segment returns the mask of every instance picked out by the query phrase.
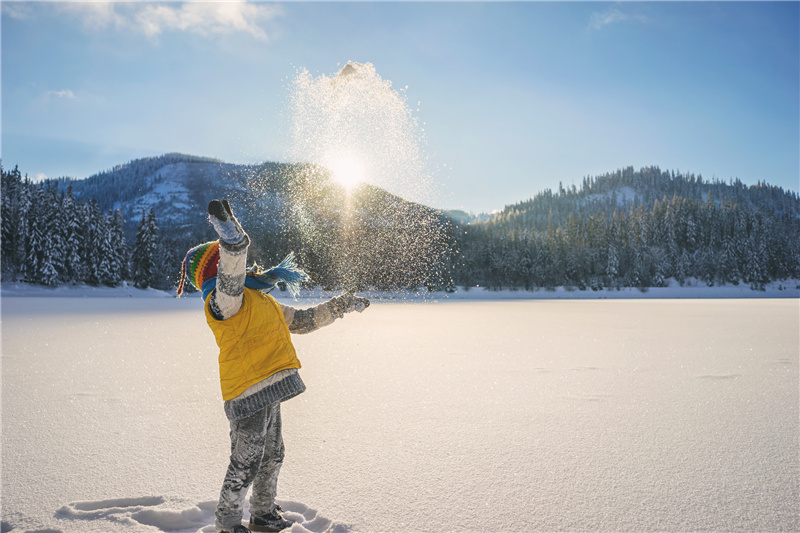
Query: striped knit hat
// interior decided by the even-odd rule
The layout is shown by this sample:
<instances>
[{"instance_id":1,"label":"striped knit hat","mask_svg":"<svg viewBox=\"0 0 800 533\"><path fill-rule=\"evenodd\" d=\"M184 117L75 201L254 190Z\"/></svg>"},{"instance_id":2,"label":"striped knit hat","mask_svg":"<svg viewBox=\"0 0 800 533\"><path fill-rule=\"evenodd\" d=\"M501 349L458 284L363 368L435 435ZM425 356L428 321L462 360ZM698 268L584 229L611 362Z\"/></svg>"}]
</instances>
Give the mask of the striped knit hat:
<instances>
[{"instance_id":1,"label":"striped knit hat","mask_svg":"<svg viewBox=\"0 0 800 533\"><path fill-rule=\"evenodd\" d=\"M177 292L178 297L183 295L186 279L194 286L196 290L201 290L204 282L217 276L217 267L219 259L219 241L212 241L196 246L188 251L182 263L180 280Z\"/></svg>"}]
</instances>

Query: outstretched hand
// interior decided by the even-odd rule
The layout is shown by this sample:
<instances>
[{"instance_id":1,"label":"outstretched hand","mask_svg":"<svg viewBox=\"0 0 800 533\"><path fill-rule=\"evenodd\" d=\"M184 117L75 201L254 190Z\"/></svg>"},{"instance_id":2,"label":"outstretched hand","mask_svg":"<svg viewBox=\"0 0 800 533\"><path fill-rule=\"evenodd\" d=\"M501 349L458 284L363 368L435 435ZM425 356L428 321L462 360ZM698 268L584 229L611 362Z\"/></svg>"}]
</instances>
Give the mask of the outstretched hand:
<instances>
[{"instance_id":1,"label":"outstretched hand","mask_svg":"<svg viewBox=\"0 0 800 533\"><path fill-rule=\"evenodd\" d=\"M364 311L370 305L370 301L367 298L354 296L353 300L352 309L360 313Z\"/></svg>"},{"instance_id":2,"label":"outstretched hand","mask_svg":"<svg viewBox=\"0 0 800 533\"><path fill-rule=\"evenodd\" d=\"M368 298L356 296L353 292L348 291L344 296L347 302L347 306L344 312L350 312L355 311L360 313L364 311L371 304Z\"/></svg>"},{"instance_id":3,"label":"outstretched hand","mask_svg":"<svg viewBox=\"0 0 800 533\"><path fill-rule=\"evenodd\" d=\"M220 239L226 243L231 244L235 244L241 241L244 236L244 231L233 213L228 201L224 200L220 201L215 199L208 204L209 221L218 233Z\"/></svg>"},{"instance_id":4,"label":"outstretched hand","mask_svg":"<svg viewBox=\"0 0 800 533\"><path fill-rule=\"evenodd\" d=\"M329 308L335 318L341 318L345 313L354 312L352 311L362 312L370 305L370 301L366 298L355 296L353 292L349 291L333 298L329 302Z\"/></svg>"}]
</instances>

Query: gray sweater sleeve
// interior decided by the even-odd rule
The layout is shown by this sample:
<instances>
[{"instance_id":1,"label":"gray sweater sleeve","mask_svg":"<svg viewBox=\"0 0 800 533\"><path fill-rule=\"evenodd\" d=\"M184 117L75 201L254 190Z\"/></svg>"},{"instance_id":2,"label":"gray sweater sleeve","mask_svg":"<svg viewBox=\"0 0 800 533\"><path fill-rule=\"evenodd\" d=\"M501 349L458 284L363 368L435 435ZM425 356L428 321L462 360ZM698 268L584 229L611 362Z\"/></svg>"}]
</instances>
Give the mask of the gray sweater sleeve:
<instances>
[{"instance_id":1,"label":"gray sweater sleeve","mask_svg":"<svg viewBox=\"0 0 800 533\"><path fill-rule=\"evenodd\" d=\"M218 320L225 320L235 315L241 307L244 287L247 255L250 239L246 233L243 239L235 244L229 244L220 239L220 248L216 288L210 295L210 309L214 317Z\"/></svg>"},{"instance_id":2,"label":"gray sweater sleeve","mask_svg":"<svg viewBox=\"0 0 800 533\"><path fill-rule=\"evenodd\" d=\"M333 298L314 307L306 309L297 309L287 306L281 305L287 325L291 333L300 334L309 333L334 322L337 318L341 318L345 312L352 310L353 296L350 294L344 294Z\"/></svg>"}]
</instances>

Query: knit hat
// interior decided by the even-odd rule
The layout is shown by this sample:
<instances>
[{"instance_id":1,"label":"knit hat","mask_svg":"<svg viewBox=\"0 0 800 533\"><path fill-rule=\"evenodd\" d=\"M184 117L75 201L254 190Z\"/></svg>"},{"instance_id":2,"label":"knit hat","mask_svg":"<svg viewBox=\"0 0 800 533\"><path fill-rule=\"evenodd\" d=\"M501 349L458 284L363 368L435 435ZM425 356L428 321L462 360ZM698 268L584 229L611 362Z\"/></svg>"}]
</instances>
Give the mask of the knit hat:
<instances>
[{"instance_id":1,"label":"knit hat","mask_svg":"<svg viewBox=\"0 0 800 533\"><path fill-rule=\"evenodd\" d=\"M194 286L196 290L201 290L204 282L217 276L217 267L219 259L219 241L212 241L196 246L188 251L182 263L180 280L177 292L178 297L183 295L186 279Z\"/></svg>"},{"instance_id":2,"label":"knit hat","mask_svg":"<svg viewBox=\"0 0 800 533\"><path fill-rule=\"evenodd\" d=\"M216 286L217 267L219 259L219 241L213 241L196 246L188 251L182 263L181 277L176 295L182 296L187 278L196 289L201 291L204 301ZM283 282L292 296L296 298L302 282L308 280L309 276L294 263L294 253L290 252L279 265L266 270L255 264L246 271L245 282L245 287L268 292L272 290L278 282Z\"/></svg>"}]
</instances>

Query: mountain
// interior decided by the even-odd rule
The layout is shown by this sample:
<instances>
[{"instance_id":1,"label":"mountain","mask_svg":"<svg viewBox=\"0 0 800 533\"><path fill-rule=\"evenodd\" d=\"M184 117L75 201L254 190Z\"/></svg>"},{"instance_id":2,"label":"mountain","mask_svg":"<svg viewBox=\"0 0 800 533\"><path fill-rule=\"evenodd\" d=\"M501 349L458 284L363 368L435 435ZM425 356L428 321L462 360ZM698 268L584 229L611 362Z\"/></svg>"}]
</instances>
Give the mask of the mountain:
<instances>
[{"instance_id":1,"label":"mountain","mask_svg":"<svg viewBox=\"0 0 800 533\"><path fill-rule=\"evenodd\" d=\"M100 211L119 210L124 218L127 241L134 242L140 221L152 210L176 272L183 253L194 244L217 238L206 219L206 205L213 198L228 198L252 240L250 256L261 264L274 264L292 249L301 263L317 283L331 287L344 286L357 288L369 285L384 288L427 286L438 287L448 284L441 264L451 248L445 232L450 220L436 210L410 202L376 187L363 184L348 192L333 181L328 170L315 165L270 163L255 165L237 165L206 158L176 154L136 160L81 180L62 180L57 183L61 194L70 189L76 198L96 198Z\"/></svg>"},{"instance_id":2,"label":"mountain","mask_svg":"<svg viewBox=\"0 0 800 533\"><path fill-rule=\"evenodd\" d=\"M315 284L330 288L410 288L449 289L455 285L534 289L561 286L596 290L630 286L645 288L671 283L746 284L757 290L770 280L800 279L800 199L797 194L762 182L747 187L739 179L728 183L653 167L627 168L583 180L581 187L545 191L490 215L439 211L404 199L364 183L349 192L332 180L328 169L307 164L240 165L178 153L132 161L81 180L60 180L36 184L22 178L18 169L3 173L2 278L50 284L69 282L116 284L130 278L139 286L174 287L186 249L217 237L206 219L206 206L212 198L228 198L251 238L250 259L268 267L293 250Z\"/></svg>"},{"instance_id":3,"label":"mountain","mask_svg":"<svg viewBox=\"0 0 800 533\"><path fill-rule=\"evenodd\" d=\"M455 284L468 286L511 287L533 288L562 286L595 289L624 286L652 287L665 285L670 277L682 284L693 278L710 285L745 282L758 289L768 280L800 278L800 199L797 193L761 182L748 187L738 180L727 183L717 180L706 181L700 176L648 167L638 170L628 167L602 176L584 178L581 188L546 190L527 200L505 208L488 221L458 226L457 231L460 256L453 268Z\"/></svg>"}]
</instances>

